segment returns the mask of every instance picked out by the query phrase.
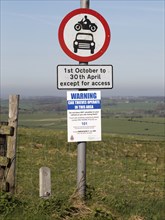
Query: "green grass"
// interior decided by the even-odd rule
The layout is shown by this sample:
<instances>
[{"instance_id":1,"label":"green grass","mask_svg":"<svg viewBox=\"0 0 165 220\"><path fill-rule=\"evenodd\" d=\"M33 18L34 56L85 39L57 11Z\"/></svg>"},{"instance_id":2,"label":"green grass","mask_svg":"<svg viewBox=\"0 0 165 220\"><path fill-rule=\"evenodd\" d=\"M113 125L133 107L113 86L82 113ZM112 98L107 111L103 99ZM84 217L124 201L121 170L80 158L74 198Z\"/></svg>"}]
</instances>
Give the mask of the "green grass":
<instances>
[{"instance_id":1,"label":"green grass","mask_svg":"<svg viewBox=\"0 0 165 220\"><path fill-rule=\"evenodd\" d=\"M114 100L107 99L103 100L102 117L102 142L87 142L87 185L86 200L82 201L78 197L76 189L77 161L77 143L67 143L67 126L66 111L53 111L53 100L43 99L21 101L21 110L19 115L18 144L17 150L16 191L15 197L8 194L0 193L0 219L9 220L43 220L79 220L77 219L87 220L161 220L165 219L164 209L165 205L164 199L165 173L164 161L165 157L165 123L164 118L159 116L159 111L154 113L152 111L148 114L149 110L155 110L161 102L150 99L141 101L137 101L128 103L124 100ZM39 168L43 166L48 166L51 170L52 197L48 200L39 199ZM1 120L7 120L7 114L1 114ZM58 100L57 106L61 104L65 105L64 100ZM5 101L1 103L6 109L9 102Z\"/></svg>"},{"instance_id":2,"label":"green grass","mask_svg":"<svg viewBox=\"0 0 165 220\"><path fill-rule=\"evenodd\" d=\"M156 103L150 102L152 103L144 102L139 102L131 103L127 102L129 103L117 103L119 104L114 106L112 105L111 107L111 102L109 105L110 111L115 112L124 112L132 110L140 109L147 110L154 109L156 107Z\"/></svg>"},{"instance_id":3,"label":"green grass","mask_svg":"<svg viewBox=\"0 0 165 220\"><path fill-rule=\"evenodd\" d=\"M163 116L164 112L164 101L163 97L143 97L139 98L118 98L114 99L102 98L102 129L103 133L132 136L142 138L160 139L164 140L165 134L165 120ZM42 128L60 130L66 131L67 127L67 121L66 100L65 98L53 97L41 97L43 98L29 99L20 99L19 126L31 128ZM1 100L2 112L4 107L6 113L7 100ZM5 114L1 114L1 120L7 120L7 113Z\"/></svg>"},{"instance_id":4,"label":"green grass","mask_svg":"<svg viewBox=\"0 0 165 220\"><path fill-rule=\"evenodd\" d=\"M1 196L0 207L0 219L12 219L16 220L33 219L37 220L42 219L69 219L99 220L103 219L128 220L142 219L153 220L162 220L164 216L164 147L165 142L147 139L143 140L139 140L133 137L104 134L102 142L89 142L87 145L87 190L85 203L78 198L76 191L77 155L77 143L66 143L66 131L56 131L52 129L43 129L19 128L18 132L17 165L17 181L16 194L11 203L11 198L7 196ZM52 198L48 200L39 199L39 188L38 184L39 178L39 168L42 166L47 166L51 168L52 184Z\"/></svg>"},{"instance_id":5,"label":"green grass","mask_svg":"<svg viewBox=\"0 0 165 220\"><path fill-rule=\"evenodd\" d=\"M20 115L19 121L19 125L21 126L28 127L38 127L49 128L66 130L66 115L53 113L36 113L34 114Z\"/></svg>"},{"instance_id":6,"label":"green grass","mask_svg":"<svg viewBox=\"0 0 165 220\"><path fill-rule=\"evenodd\" d=\"M139 120L133 121L127 118L117 118L111 117L109 118L102 118L102 132L105 133L112 134L127 135L137 137L149 137L153 139L164 139L165 135L165 126L162 118L158 118L151 121L152 119L144 118ZM19 125L25 127L31 127L42 128L60 130L66 131L67 129L67 121L66 117L62 116L57 118L57 116L55 115L49 115L45 116L39 115L35 115L34 118L32 117L27 118L21 117L19 121ZM156 123L151 123L151 122L155 122Z\"/></svg>"},{"instance_id":7,"label":"green grass","mask_svg":"<svg viewBox=\"0 0 165 220\"><path fill-rule=\"evenodd\" d=\"M153 139L164 140L165 136L165 123L164 118L159 117L155 117L151 118L151 117L136 118L130 119L132 118L118 117L104 117L103 115L102 120L102 132L105 133L112 134L125 135L143 138L147 138L149 137ZM66 131L67 129L67 118L66 114L62 113L57 115L57 113L43 113L39 112L41 113L27 114L20 114L19 119L19 126L23 127L34 128L41 128ZM5 116L1 115L3 116L1 117L5 119Z\"/></svg>"},{"instance_id":8,"label":"green grass","mask_svg":"<svg viewBox=\"0 0 165 220\"><path fill-rule=\"evenodd\" d=\"M127 118L115 118L111 117L113 118L103 118L102 121L102 127L103 133L118 134L130 135L134 136L147 137L147 136L151 138L164 139L165 137L165 128L164 119L160 118L154 118L153 120L150 118L146 118L148 117L141 119L131 120ZM151 122L155 122L156 123L151 123Z\"/></svg>"}]
</instances>

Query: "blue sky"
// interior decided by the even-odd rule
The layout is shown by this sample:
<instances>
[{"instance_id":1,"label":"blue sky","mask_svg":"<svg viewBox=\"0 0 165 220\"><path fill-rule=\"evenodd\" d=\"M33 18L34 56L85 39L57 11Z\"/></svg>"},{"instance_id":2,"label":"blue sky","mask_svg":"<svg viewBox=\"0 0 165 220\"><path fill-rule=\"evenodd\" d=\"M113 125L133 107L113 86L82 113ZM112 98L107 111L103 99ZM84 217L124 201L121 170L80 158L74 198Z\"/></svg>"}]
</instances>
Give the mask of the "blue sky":
<instances>
[{"instance_id":1,"label":"blue sky","mask_svg":"<svg viewBox=\"0 0 165 220\"><path fill-rule=\"evenodd\" d=\"M18 1L10 0L1 0L1 67L0 71L1 77L1 97L6 97L10 94L19 94L22 96L65 95L66 91L57 91L56 80L56 66L60 64L78 64L78 62L73 60L64 53L60 47L57 36L59 25L66 14L80 7L80 0L39 1L27 0ZM155 96L164 95L164 72L165 68L164 63L164 39L165 41L164 30L165 4L164 0L149 1L149 0L130 1L106 0L90 0L90 8L100 13L107 21L111 30L111 41L109 47L104 55L89 64L112 64L114 68L114 89L102 91L102 94L109 97L117 95L132 96L139 96L148 95Z\"/></svg>"}]
</instances>

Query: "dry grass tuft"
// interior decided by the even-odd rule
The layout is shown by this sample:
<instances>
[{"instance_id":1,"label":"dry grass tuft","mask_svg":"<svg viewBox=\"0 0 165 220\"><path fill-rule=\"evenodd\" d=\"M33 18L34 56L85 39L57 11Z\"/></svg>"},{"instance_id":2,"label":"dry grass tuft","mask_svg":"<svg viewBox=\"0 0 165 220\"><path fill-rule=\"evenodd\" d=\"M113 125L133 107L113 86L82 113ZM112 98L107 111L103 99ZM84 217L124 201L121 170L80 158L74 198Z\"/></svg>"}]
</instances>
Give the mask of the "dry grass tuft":
<instances>
[{"instance_id":1,"label":"dry grass tuft","mask_svg":"<svg viewBox=\"0 0 165 220\"><path fill-rule=\"evenodd\" d=\"M68 220L76 218L77 219L81 219L82 217L84 218L85 216L89 216L92 212L92 210L86 205L84 200L79 196L78 189L76 189L69 199L70 207L66 209L66 214L63 218L63 220Z\"/></svg>"},{"instance_id":2,"label":"dry grass tuft","mask_svg":"<svg viewBox=\"0 0 165 220\"><path fill-rule=\"evenodd\" d=\"M140 216L134 215L136 216L132 216L131 218L128 219L131 220L145 220L145 218Z\"/></svg>"}]
</instances>

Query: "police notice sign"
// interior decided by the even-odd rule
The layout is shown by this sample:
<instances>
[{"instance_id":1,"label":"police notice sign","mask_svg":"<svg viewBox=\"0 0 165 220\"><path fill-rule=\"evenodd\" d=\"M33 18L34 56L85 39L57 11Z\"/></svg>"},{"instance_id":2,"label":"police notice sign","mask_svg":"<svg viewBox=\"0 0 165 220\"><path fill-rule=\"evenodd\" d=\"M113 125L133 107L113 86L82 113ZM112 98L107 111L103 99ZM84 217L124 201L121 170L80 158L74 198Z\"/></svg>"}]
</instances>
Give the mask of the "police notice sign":
<instances>
[{"instance_id":1,"label":"police notice sign","mask_svg":"<svg viewBox=\"0 0 165 220\"><path fill-rule=\"evenodd\" d=\"M101 92L99 91L67 91L67 116L68 138L68 142L73 142L92 141L101 141Z\"/></svg>"}]
</instances>

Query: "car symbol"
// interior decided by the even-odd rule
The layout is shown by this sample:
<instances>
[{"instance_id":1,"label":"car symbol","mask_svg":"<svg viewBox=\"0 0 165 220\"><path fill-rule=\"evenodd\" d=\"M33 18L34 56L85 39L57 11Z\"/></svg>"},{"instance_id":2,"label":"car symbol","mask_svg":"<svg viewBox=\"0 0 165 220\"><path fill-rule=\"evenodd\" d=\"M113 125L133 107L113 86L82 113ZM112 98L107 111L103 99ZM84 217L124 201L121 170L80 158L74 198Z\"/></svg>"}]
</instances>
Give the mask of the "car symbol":
<instances>
[{"instance_id":1,"label":"car symbol","mask_svg":"<svg viewBox=\"0 0 165 220\"><path fill-rule=\"evenodd\" d=\"M74 51L74 53L77 53L78 49L86 50L90 50L92 55L94 53L95 45L94 39L92 34L88 33L77 33L75 39L73 43Z\"/></svg>"}]
</instances>

